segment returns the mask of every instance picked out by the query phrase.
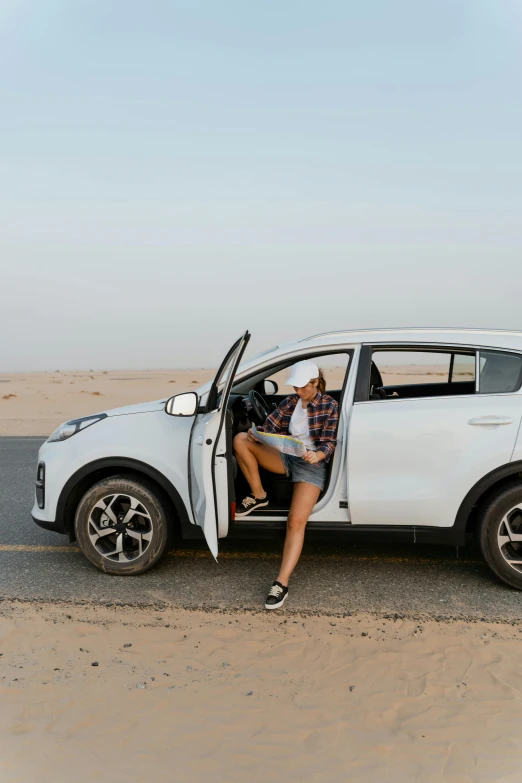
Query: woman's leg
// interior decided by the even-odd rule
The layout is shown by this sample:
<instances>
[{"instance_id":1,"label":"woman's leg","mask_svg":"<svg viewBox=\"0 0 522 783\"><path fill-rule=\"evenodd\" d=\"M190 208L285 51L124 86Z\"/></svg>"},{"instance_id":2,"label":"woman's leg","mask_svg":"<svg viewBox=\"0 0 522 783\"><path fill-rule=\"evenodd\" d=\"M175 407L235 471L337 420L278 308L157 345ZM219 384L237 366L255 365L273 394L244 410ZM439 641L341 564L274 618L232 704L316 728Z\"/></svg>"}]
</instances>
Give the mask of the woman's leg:
<instances>
[{"instance_id":1,"label":"woman's leg","mask_svg":"<svg viewBox=\"0 0 522 783\"><path fill-rule=\"evenodd\" d=\"M257 498L262 498L266 494L262 486L259 471L259 466L274 473L284 475L286 472L280 454L277 450L251 440L248 438L246 433L239 433L234 439L234 449L239 466L249 485L253 495Z\"/></svg>"},{"instance_id":2,"label":"woman's leg","mask_svg":"<svg viewBox=\"0 0 522 783\"><path fill-rule=\"evenodd\" d=\"M293 496L287 522L287 528L282 561L277 581L286 587L301 554L304 539L305 529L308 519L322 491L314 485L302 482L294 484Z\"/></svg>"}]
</instances>

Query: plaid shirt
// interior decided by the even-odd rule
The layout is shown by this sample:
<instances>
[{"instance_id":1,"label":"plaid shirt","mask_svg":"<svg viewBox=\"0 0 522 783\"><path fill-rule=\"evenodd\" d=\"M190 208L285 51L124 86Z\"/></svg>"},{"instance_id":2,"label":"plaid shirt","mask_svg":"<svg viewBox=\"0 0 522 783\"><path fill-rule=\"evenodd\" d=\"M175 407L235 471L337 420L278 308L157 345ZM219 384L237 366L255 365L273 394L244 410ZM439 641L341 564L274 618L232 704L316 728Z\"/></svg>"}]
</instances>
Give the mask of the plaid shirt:
<instances>
[{"instance_id":1,"label":"plaid shirt","mask_svg":"<svg viewBox=\"0 0 522 783\"><path fill-rule=\"evenodd\" d=\"M334 452L336 444L336 435L339 417L338 408L338 403L329 395L318 392L312 401L308 402L308 420L310 436L318 451L322 451L325 455L325 462L329 461ZM284 399L278 407L267 418L261 429L269 433L285 435L289 434L289 427L291 418L296 406L300 399L296 394Z\"/></svg>"}]
</instances>

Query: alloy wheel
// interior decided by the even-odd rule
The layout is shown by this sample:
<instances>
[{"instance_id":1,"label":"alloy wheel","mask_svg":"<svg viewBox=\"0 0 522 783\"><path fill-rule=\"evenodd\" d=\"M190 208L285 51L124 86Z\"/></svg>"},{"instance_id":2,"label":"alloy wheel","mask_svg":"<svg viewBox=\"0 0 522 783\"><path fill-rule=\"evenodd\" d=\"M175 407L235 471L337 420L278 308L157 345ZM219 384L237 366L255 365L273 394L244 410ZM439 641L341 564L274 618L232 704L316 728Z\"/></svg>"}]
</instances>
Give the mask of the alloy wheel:
<instances>
[{"instance_id":1,"label":"alloy wheel","mask_svg":"<svg viewBox=\"0 0 522 783\"><path fill-rule=\"evenodd\" d=\"M100 555L113 562L129 562L135 560L143 555L150 545L153 535L152 519L145 506L136 498L128 494L116 493L107 496L98 501L93 507L89 515L88 528L88 535L93 546Z\"/></svg>"},{"instance_id":2,"label":"alloy wheel","mask_svg":"<svg viewBox=\"0 0 522 783\"><path fill-rule=\"evenodd\" d=\"M505 562L517 572L522 574L522 503L513 507L503 516L498 529L497 536L498 548Z\"/></svg>"}]
</instances>

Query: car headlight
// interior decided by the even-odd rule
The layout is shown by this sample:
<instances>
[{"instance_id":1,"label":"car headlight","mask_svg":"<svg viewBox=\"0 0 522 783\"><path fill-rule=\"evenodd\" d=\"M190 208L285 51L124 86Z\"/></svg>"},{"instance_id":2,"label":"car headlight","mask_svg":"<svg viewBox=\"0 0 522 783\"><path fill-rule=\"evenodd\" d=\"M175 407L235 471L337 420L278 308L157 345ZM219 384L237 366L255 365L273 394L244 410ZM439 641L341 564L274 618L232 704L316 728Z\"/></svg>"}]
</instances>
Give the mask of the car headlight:
<instances>
[{"instance_id":1,"label":"car headlight","mask_svg":"<svg viewBox=\"0 0 522 783\"><path fill-rule=\"evenodd\" d=\"M84 417L61 424L51 435L46 442L57 442L65 440L69 438L84 429L108 417L106 413L103 413L92 416Z\"/></svg>"}]
</instances>

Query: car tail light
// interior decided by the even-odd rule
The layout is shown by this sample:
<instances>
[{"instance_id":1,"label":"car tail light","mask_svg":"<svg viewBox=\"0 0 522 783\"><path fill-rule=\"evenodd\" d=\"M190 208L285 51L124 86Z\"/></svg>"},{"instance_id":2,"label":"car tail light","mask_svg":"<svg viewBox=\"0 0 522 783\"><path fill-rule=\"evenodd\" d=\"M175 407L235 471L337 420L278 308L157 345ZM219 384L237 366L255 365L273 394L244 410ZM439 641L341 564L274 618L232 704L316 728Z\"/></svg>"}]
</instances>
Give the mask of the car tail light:
<instances>
[{"instance_id":1,"label":"car tail light","mask_svg":"<svg viewBox=\"0 0 522 783\"><path fill-rule=\"evenodd\" d=\"M231 503L230 512L231 521L234 521L236 513L236 503L235 501Z\"/></svg>"}]
</instances>

